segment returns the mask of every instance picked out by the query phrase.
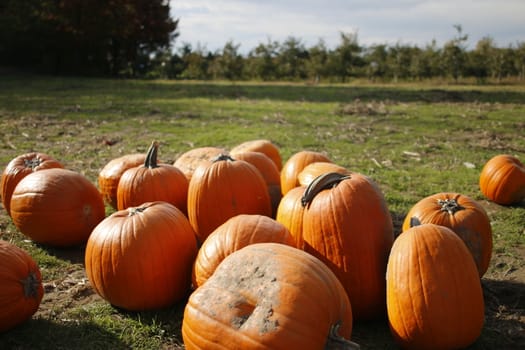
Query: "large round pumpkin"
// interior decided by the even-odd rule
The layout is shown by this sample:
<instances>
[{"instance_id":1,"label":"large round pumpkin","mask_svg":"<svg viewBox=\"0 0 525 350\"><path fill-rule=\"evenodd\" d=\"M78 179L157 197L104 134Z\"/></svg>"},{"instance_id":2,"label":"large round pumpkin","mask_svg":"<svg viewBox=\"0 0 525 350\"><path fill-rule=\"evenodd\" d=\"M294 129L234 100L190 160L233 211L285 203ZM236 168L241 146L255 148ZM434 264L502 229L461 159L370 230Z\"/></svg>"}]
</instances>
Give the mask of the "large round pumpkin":
<instances>
[{"instance_id":1,"label":"large round pumpkin","mask_svg":"<svg viewBox=\"0 0 525 350\"><path fill-rule=\"evenodd\" d=\"M375 183L369 178L358 173L344 175L337 173L328 173L318 177L306 188L302 200L305 210L303 216L303 229L304 249L321 260L329 266L342 283L352 302L355 319L373 319L385 315L385 274L388 257L394 237L392 220L383 195Z\"/></svg>"},{"instance_id":2,"label":"large round pumpkin","mask_svg":"<svg viewBox=\"0 0 525 350\"><path fill-rule=\"evenodd\" d=\"M157 162L158 142L154 141L150 147L143 165L128 169L122 175L118 183L117 194L117 207L119 211L129 207L138 206L145 202L160 201L165 201L172 204L178 208L184 213L186 213L188 189L189 184L187 179L181 171L173 165L167 164L160 164Z\"/></svg>"},{"instance_id":3,"label":"large round pumpkin","mask_svg":"<svg viewBox=\"0 0 525 350\"><path fill-rule=\"evenodd\" d=\"M281 190L283 195L293 188L299 186L298 177L299 173L308 165L315 162L332 162L327 156L322 153L314 151L303 150L298 152L294 154L288 159L284 165L281 170L280 176L281 182Z\"/></svg>"},{"instance_id":4,"label":"large round pumpkin","mask_svg":"<svg viewBox=\"0 0 525 350\"><path fill-rule=\"evenodd\" d=\"M484 304L482 288L475 262L463 241L450 229L444 226L432 224L423 224L409 229L398 237L394 243L389 258L386 277L387 283L387 308L390 327L395 339L404 349L453 349L466 348L479 337L484 323Z\"/></svg>"},{"instance_id":5,"label":"large round pumpkin","mask_svg":"<svg viewBox=\"0 0 525 350\"><path fill-rule=\"evenodd\" d=\"M409 211L403 223L403 232L415 225L429 223L446 226L451 229L464 241L474 258L481 278L487 270L489 265L492 253L492 232L490 220L486 212L481 205L469 197L458 193L438 193L422 199L413 206Z\"/></svg>"},{"instance_id":6,"label":"large round pumpkin","mask_svg":"<svg viewBox=\"0 0 525 350\"><path fill-rule=\"evenodd\" d=\"M211 146L204 146L191 149L178 156L173 165L183 172L189 181L191 178L194 172L200 165L207 164L211 164L216 157L222 154L227 154L227 151L223 148Z\"/></svg>"},{"instance_id":7,"label":"large round pumpkin","mask_svg":"<svg viewBox=\"0 0 525 350\"><path fill-rule=\"evenodd\" d=\"M206 239L200 248L194 264L193 275L193 286L197 287L203 284L213 273L222 260L227 256L236 251L248 245L256 243L269 242L280 243L295 246L295 241L286 227L280 223L269 217L255 214L250 215L246 214L240 214L229 219L224 223L215 229Z\"/></svg>"},{"instance_id":8,"label":"large round pumpkin","mask_svg":"<svg viewBox=\"0 0 525 350\"><path fill-rule=\"evenodd\" d=\"M94 229L86 245L85 260L86 272L91 285L100 296L115 306L134 311L156 309L169 306L183 299L190 290L192 265L197 252L197 247L194 232L185 215L179 209L168 203L159 201L147 203L116 212L109 216Z\"/></svg>"},{"instance_id":9,"label":"large round pumpkin","mask_svg":"<svg viewBox=\"0 0 525 350\"><path fill-rule=\"evenodd\" d=\"M222 349L236 350L265 349L280 350L299 349L303 350L316 349L335 349L334 344L338 344L341 348L352 349L343 345L348 345L352 330L352 314L350 301L340 283L327 266L314 257L298 249L280 243L256 243L245 247L227 256L209 279L192 293L185 308L182 326L182 335L186 350L199 349L217 350Z\"/></svg>"},{"instance_id":10,"label":"large round pumpkin","mask_svg":"<svg viewBox=\"0 0 525 350\"><path fill-rule=\"evenodd\" d=\"M20 232L27 236L37 243L54 246L71 246L85 243L92 230L105 216L105 209L103 200L96 186L81 174L74 171L60 168L52 168L31 173L22 179L16 187L11 199L11 213L13 222Z\"/></svg>"},{"instance_id":11,"label":"large round pumpkin","mask_svg":"<svg viewBox=\"0 0 525 350\"><path fill-rule=\"evenodd\" d=\"M525 198L525 167L516 156L501 154L493 157L485 164L480 174L479 184L481 192L489 199L496 203L503 205L509 205L519 202Z\"/></svg>"},{"instance_id":12,"label":"large round pumpkin","mask_svg":"<svg viewBox=\"0 0 525 350\"><path fill-rule=\"evenodd\" d=\"M10 203L12 194L16 186L24 177L33 172L46 169L55 168L63 168L63 165L52 157L44 153L38 152L32 152L23 154L16 157L10 161L2 173L0 181L0 194L3 205L9 216L10 214Z\"/></svg>"},{"instance_id":13,"label":"large round pumpkin","mask_svg":"<svg viewBox=\"0 0 525 350\"><path fill-rule=\"evenodd\" d=\"M204 242L210 233L230 218L239 214L257 214L271 216L272 208L267 186L259 170L246 161L236 160L228 156L220 156L210 165L201 165L194 173L190 181L188 193L188 216L200 243Z\"/></svg>"},{"instance_id":14,"label":"large round pumpkin","mask_svg":"<svg viewBox=\"0 0 525 350\"><path fill-rule=\"evenodd\" d=\"M8 330L20 324L30 318L38 309L44 293L40 269L32 257L26 251L11 243L1 240L0 242L0 332Z\"/></svg>"},{"instance_id":15,"label":"large round pumpkin","mask_svg":"<svg viewBox=\"0 0 525 350\"><path fill-rule=\"evenodd\" d=\"M110 205L113 209L117 209L117 190L119 181L123 173L127 170L144 164L146 158L146 154L138 153L128 154L111 160L103 167L98 176L98 180L99 190L105 202Z\"/></svg>"},{"instance_id":16,"label":"large round pumpkin","mask_svg":"<svg viewBox=\"0 0 525 350\"><path fill-rule=\"evenodd\" d=\"M301 202L306 186L298 186L287 192L282 198L277 209L276 220L287 228L295 241L295 246L300 249L304 249L303 228L303 217L305 209Z\"/></svg>"},{"instance_id":17,"label":"large round pumpkin","mask_svg":"<svg viewBox=\"0 0 525 350\"><path fill-rule=\"evenodd\" d=\"M259 152L264 154L270 158L274 163L279 171L282 169L282 160L279 148L272 141L265 139L256 139L252 140L246 141L230 149L232 154L237 154L243 152Z\"/></svg>"}]
</instances>

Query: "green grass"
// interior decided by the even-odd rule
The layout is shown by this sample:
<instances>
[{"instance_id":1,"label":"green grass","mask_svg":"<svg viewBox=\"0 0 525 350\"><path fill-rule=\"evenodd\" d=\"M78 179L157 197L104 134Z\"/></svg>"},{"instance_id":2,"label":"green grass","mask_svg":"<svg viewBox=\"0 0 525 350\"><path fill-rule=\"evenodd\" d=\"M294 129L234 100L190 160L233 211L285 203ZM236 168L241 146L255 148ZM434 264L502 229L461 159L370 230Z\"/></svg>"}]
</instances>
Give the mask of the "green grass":
<instances>
[{"instance_id":1,"label":"green grass","mask_svg":"<svg viewBox=\"0 0 525 350\"><path fill-rule=\"evenodd\" d=\"M486 301L492 302L492 290L524 289L525 204L503 207L487 201L479 191L478 180L483 163L498 153L510 153L525 161L525 86L475 86L416 84L384 85L327 85L185 82L63 78L13 75L0 80L0 163L4 166L17 155L31 151L45 152L62 161L68 168L82 172L95 183L99 171L109 160L126 153L145 152L153 139L161 141L159 159L171 163L183 152L198 146L217 146L230 148L246 140L264 138L272 140L279 146L283 160L303 149L325 152L334 162L371 177L384 192L398 233L403 216L420 198L439 192L459 192L479 200L486 208L491 218L494 234L493 262L486 277ZM31 252L41 267L48 290L65 299L70 292L71 303L58 300L51 302L29 322L0 336L2 348L32 349L101 348L176 348L181 344L180 329L182 304L157 312L129 313L116 309L98 298L87 304L79 303L86 290L77 285L67 285L67 276L81 274L83 267L83 249L64 250L41 247L27 240L17 231L4 211L0 211L0 235ZM523 304L517 291L518 311L508 314L488 307L486 328L473 349L483 349L524 343L523 337L506 335L505 327L516 329L525 325L514 320L523 316ZM384 322L356 325L355 336L365 349L395 348ZM505 301L497 294L497 299L510 310L515 300ZM112 146L104 145L104 139L117 142Z\"/></svg>"}]
</instances>

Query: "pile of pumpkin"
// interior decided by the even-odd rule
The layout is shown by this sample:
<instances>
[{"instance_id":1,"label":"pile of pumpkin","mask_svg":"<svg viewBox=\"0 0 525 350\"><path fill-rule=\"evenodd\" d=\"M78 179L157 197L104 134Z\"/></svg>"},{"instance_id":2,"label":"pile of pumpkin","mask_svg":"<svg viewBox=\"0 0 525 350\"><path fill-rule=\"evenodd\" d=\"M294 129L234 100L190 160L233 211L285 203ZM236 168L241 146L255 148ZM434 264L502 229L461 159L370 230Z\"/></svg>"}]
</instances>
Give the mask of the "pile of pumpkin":
<instances>
[{"instance_id":1,"label":"pile of pumpkin","mask_svg":"<svg viewBox=\"0 0 525 350\"><path fill-rule=\"evenodd\" d=\"M359 348L350 340L353 322L387 317L394 339L404 348L461 348L473 343L480 335L484 320L484 303L480 279L488 268L492 250L492 231L487 213L475 200L458 193L438 193L422 199L408 212L400 235L394 240L392 219L382 192L372 179L334 163L323 153L304 150L292 155L283 165L278 147L269 140L254 140L243 143L228 151L217 147L194 148L178 157L174 164L161 163L157 158L159 144L154 141L146 154L131 154L112 160L99 172L98 188L81 174L64 168L60 162L42 153L25 154L12 159L2 174L1 187L2 203L19 231L38 244L63 247L85 244L85 269L93 289L112 305L134 311L164 308L187 299L182 324L183 341L187 349L286 349ZM4 331L28 319L36 312L43 295L41 276L37 264L26 252L10 243L0 239L0 331ZM488 160L480 175L480 189L488 199L501 204L515 203L525 198L525 168L514 156L500 155ZM115 210L106 217L105 204Z\"/></svg>"}]
</instances>

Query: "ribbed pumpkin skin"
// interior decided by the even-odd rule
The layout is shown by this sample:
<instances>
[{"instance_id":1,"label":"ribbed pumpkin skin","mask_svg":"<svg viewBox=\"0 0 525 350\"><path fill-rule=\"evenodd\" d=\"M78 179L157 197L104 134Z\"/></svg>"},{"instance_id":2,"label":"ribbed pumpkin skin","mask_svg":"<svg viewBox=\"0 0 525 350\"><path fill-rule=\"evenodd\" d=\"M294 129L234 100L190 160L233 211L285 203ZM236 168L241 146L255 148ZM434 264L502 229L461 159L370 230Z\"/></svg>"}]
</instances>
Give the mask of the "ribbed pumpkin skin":
<instances>
[{"instance_id":1,"label":"ribbed pumpkin skin","mask_svg":"<svg viewBox=\"0 0 525 350\"><path fill-rule=\"evenodd\" d=\"M194 172L200 165L205 164L211 164L214 158L222 154L227 154L226 150L222 148L209 146L205 146L203 147L193 148L182 154L176 159L173 165L177 168L182 171L188 180L190 180Z\"/></svg>"},{"instance_id":2,"label":"ribbed pumpkin skin","mask_svg":"<svg viewBox=\"0 0 525 350\"><path fill-rule=\"evenodd\" d=\"M330 162L315 162L305 166L303 170L297 175L299 185L303 186L307 186L316 178L324 173L335 172L342 174L350 174L350 171L343 167L337 164Z\"/></svg>"},{"instance_id":3,"label":"ribbed pumpkin skin","mask_svg":"<svg viewBox=\"0 0 525 350\"><path fill-rule=\"evenodd\" d=\"M10 202L12 194L16 186L24 177L33 172L46 169L55 168L64 168L61 163L45 153L35 152L32 152L23 154L16 157L10 161L2 173L0 181L0 195L2 200L2 204L10 216Z\"/></svg>"},{"instance_id":4,"label":"ribbed pumpkin skin","mask_svg":"<svg viewBox=\"0 0 525 350\"><path fill-rule=\"evenodd\" d=\"M202 165L195 171L189 184L188 197L188 218L196 233L199 243L203 242L211 232L230 218L240 214L255 214L271 216L272 211L270 199L265 181L257 168L246 161L229 159L217 160L210 165Z\"/></svg>"},{"instance_id":5,"label":"ribbed pumpkin skin","mask_svg":"<svg viewBox=\"0 0 525 350\"><path fill-rule=\"evenodd\" d=\"M525 198L525 166L521 163L519 159L511 155L502 154L493 157L485 164L480 174L480 179L479 184L481 192L489 199L494 202L503 205L508 205L520 202Z\"/></svg>"},{"instance_id":6,"label":"ribbed pumpkin skin","mask_svg":"<svg viewBox=\"0 0 525 350\"><path fill-rule=\"evenodd\" d=\"M272 207L272 217L274 217L281 198L280 173L275 164L268 156L261 152L247 151L236 153L232 151L231 154L234 159L243 160L255 166L261 173L267 185Z\"/></svg>"},{"instance_id":7,"label":"ribbed pumpkin skin","mask_svg":"<svg viewBox=\"0 0 525 350\"><path fill-rule=\"evenodd\" d=\"M44 293L40 269L31 256L24 250L4 240L0 240L0 332L6 331L20 324L30 318L38 309Z\"/></svg>"},{"instance_id":8,"label":"ribbed pumpkin skin","mask_svg":"<svg viewBox=\"0 0 525 350\"><path fill-rule=\"evenodd\" d=\"M398 237L393 245L389 259L386 277L387 281L387 307L389 323L393 336L402 347L408 349L455 349L464 348L473 343L481 335L484 319L484 304L482 288L477 269L473 259L465 245L457 235L447 227L431 224L423 224L409 229Z\"/></svg>"},{"instance_id":9,"label":"ribbed pumpkin skin","mask_svg":"<svg viewBox=\"0 0 525 350\"><path fill-rule=\"evenodd\" d=\"M150 202L139 206L116 212L109 216L94 229L86 245L85 259L86 273L91 284L97 293L111 304L127 310L136 311L156 309L170 306L184 298L190 290L192 265L197 253L197 247L193 229L182 212L168 202Z\"/></svg>"},{"instance_id":10,"label":"ribbed pumpkin skin","mask_svg":"<svg viewBox=\"0 0 525 350\"><path fill-rule=\"evenodd\" d=\"M325 155L319 152L303 150L298 152L294 154L288 159L284 165L281 170L280 176L281 180L281 190L283 195L293 188L299 186L298 177L299 173L308 165L315 162L331 162L331 160Z\"/></svg>"},{"instance_id":11,"label":"ribbed pumpkin skin","mask_svg":"<svg viewBox=\"0 0 525 350\"><path fill-rule=\"evenodd\" d=\"M411 228L411 221L415 217L420 224L430 223L445 226L451 229L464 241L474 258L480 277L484 275L488 268L491 259L493 242L492 237L492 232L490 220L486 212L481 205L469 197L458 193L438 193L422 199L410 209L403 223L403 232ZM446 211L447 207L451 211Z\"/></svg>"},{"instance_id":12,"label":"ribbed pumpkin skin","mask_svg":"<svg viewBox=\"0 0 525 350\"><path fill-rule=\"evenodd\" d=\"M96 186L81 174L70 170L59 168L52 168L31 173L22 179L16 187L11 199L11 213L13 222L20 232L27 236L37 243L53 246L71 246L85 243L94 227L105 218L105 209L103 200Z\"/></svg>"},{"instance_id":13,"label":"ribbed pumpkin skin","mask_svg":"<svg viewBox=\"0 0 525 350\"><path fill-rule=\"evenodd\" d=\"M276 220L287 228L295 241L295 246L300 249L304 250L303 227L303 216L305 208L301 205L301 199L306 188L305 186L299 186L292 189L285 194L282 198L277 209Z\"/></svg>"},{"instance_id":14,"label":"ribbed pumpkin skin","mask_svg":"<svg viewBox=\"0 0 525 350\"><path fill-rule=\"evenodd\" d=\"M316 258L298 249L280 243L257 243L245 247L227 256L208 281L192 293L185 308L182 327L182 335L186 349L231 350L271 349L276 350L300 349L304 350L324 348L331 327L339 323L339 335L349 340L352 330L352 314L350 302L340 283L330 270Z\"/></svg>"},{"instance_id":15,"label":"ribbed pumpkin skin","mask_svg":"<svg viewBox=\"0 0 525 350\"><path fill-rule=\"evenodd\" d=\"M198 287L204 283L213 273L221 262L230 254L250 244L268 242L279 243L289 245L295 247L295 240L286 227L273 219L269 217L261 215L254 215L240 214L230 219L215 229L206 239L200 248L194 264L193 273L193 286Z\"/></svg>"},{"instance_id":16,"label":"ribbed pumpkin skin","mask_svg":"<svg viewBox=\"0 0 525 350\"><path fill-rule=\"evenodd\" d=\"M246 141L236 146L230 150L232 154L237 154L243 152L259 152L264 154L270 158L274 162L279 172L282 168L282 159L279 148L275 145L272 141L264 139L258 139Z\"/></svg>"},{"instance_id":17,"label":"ribbed pumpkin skin","mask_svg":"<svg viewBox=\"0 0 525 350\"><path fill-rule=\"evenodd\" d=\"M306 208L303 217L303 235L305 250L317 257L329 266L342 283L352 303L354 320L374 319L385 314L385 273L389 252L394 239L392 220L383 195L374 182L366 176L353 172L350 177L340 182L334 187L319 192Z\"/></svg>"},{"instance_id":18,"label":"ribbed pumpkin skin","mask_svg":"<svg viewBox=\"0 0 525 350\"><path fill-rule=\"evenodd\" d=\"M99 190L105 202L110 205L113 209L117 209L117 193L118 183L123 173L127 170L144 164L146 154L140 154L129 154L111 160L99 171L98 180Z\"/></svg>"},{"instance_id":19,"label":"ribbed pumpkin skin","mask_svg":"<svg viewBox=\"0 0 525 350\"><path fill-rule=\"evenodd\" d=\"M163 201L170 203L186 214L187 210L187 200L189 183L183 172L171 164L161 164L157 163L157 154L158 144L154 142L150 148L146 157L144 164L127 170L123 173L118 184L117 193L117 209L122 210L129 207L138 206L146 202Z\"/></svg>"}]
</instances>

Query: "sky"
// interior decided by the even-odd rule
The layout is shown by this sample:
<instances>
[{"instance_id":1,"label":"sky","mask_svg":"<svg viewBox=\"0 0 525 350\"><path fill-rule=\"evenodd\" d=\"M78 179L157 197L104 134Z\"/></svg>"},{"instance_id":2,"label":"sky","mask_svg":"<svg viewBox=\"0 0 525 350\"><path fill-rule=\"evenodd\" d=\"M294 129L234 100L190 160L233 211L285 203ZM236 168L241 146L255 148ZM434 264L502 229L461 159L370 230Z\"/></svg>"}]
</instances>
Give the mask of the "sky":
<instances>
[{"instance_id":1,"label":"sky","mask_svg":"<svg viewBox=\"0 0 525 350\"><path fill-rule=\"evenodd\" d=\"M284 42L289 37L300 39L302 44L307 48L314 46L322 39L329 50L340 44L341 33L356 33L360 46L370 46L376 44L394 45L398 43L405 45L415 45L423 48L434 40L440 46L458 35L454 25L461 25L464 34L468 34L468 48L474 48L477 41L489 35L498 47L504 47L525 41L525 0L214 0L174 0L170 2L172 17L179 20L178 30L179 35L174 44L175 49L179 48L185 43L189 43L195 51L198 46L205 51L221 51L225 44L230 41L239 46L238 52L245 54L261 43L266 44L270 41Z\"/></svg>"}]
</instances>

